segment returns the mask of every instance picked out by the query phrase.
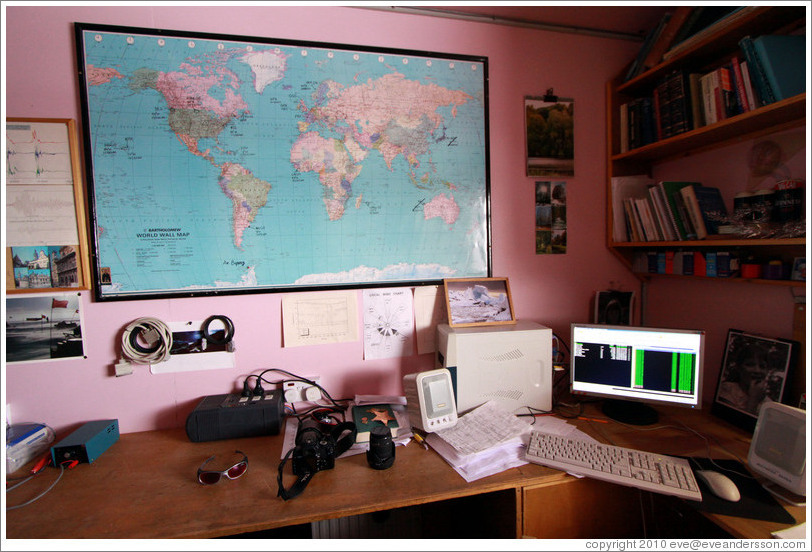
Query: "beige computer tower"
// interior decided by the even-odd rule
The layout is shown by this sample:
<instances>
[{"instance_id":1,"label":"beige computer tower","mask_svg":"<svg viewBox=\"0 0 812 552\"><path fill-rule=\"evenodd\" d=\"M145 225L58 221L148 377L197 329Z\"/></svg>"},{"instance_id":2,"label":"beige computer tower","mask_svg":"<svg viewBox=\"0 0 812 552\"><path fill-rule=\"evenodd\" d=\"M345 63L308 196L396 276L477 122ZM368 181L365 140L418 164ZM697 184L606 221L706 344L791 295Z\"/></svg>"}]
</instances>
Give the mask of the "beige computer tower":
<instances>
[{"instance_id":1,"label":"beige computer tower","mask_svg":"<svg viewBox=\"0 0 812 552\"><path fill-rule=\"evenodd\" d=\"M522 408L528 406L543 411L549 411L552 406L552 329L530 321L519 321L515 324L490 326L453 328L446 324L438 325L438 349L436 359L436 368L447 368L451 372L458 414L462 414L490 400L495 400L511 412L520 413Z\"/></svg>"}]
</instances>

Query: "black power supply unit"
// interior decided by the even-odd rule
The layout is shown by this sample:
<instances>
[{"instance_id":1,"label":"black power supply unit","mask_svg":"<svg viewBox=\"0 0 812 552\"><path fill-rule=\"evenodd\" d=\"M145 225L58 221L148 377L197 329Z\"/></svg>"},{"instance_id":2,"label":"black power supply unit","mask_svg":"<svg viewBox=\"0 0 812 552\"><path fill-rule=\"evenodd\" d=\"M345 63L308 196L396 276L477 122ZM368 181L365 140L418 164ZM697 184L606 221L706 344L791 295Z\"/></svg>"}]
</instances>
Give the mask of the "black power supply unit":
<instances>
[{"instance_id":1,"label":"black power supply unit","mask_svg":"<svg viewBox=\"0 0 812 552\"><path fill-rule=\"evenodd\" d=\"M186 419L186 434L192 442L201 442L217 440L280 434L284 410L284 402L281 390L270 390L261 395L244 397L239 394L212 395L204 397Z\"/></svg>"}]
</instances>

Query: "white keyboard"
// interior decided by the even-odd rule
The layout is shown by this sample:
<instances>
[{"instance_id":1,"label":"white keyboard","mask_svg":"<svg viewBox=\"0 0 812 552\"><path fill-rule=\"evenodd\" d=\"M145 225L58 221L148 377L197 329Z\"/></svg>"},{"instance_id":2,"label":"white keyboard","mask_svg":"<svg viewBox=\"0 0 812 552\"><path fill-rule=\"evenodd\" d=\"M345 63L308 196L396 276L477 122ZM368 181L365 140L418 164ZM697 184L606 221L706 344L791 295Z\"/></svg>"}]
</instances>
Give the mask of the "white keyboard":
<instances>
[{"instance_id":1,"label":"white keyboard","mask_svg":"<svg viewBox=\"0 0 812 552\"><path fill-rule=\"evenodd\" d=\"M563 437L533 430L531 434L530 442L526 450L526 461L597 479L691 500L702 501L702 496L688 461L685 459L610 445L569 437Z\"/></svg>"}]
</instances>

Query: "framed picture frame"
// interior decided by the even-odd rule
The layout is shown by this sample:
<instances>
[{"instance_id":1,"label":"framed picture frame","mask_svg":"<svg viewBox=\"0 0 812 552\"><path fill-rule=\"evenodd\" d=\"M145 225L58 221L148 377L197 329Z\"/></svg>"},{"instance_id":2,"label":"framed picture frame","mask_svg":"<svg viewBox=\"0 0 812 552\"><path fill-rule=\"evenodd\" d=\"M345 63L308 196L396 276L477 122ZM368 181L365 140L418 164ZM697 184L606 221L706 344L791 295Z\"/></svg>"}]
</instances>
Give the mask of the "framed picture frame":
<instances>
[{"instance_id":1,"label":"framed picture frame","mask_svg":"<svg viewBox=\"0 0 812 552\"><path fill-rule=\"evenodd\" d=\"M508 278L488 277L490 278L466 278L444 279L444 287L449 326L456 327L481 326L507 324L515 324L516 320Z\"/></svg>"},{"instance_id":2,"label":"framed picture frame","mask_svg":"<svg viewBox=\"0 0 812 552\"><path fill-rule=\"evenodd\" d=\"M90 289L91 282L84 189L76 125L74 119L7 117L6 122L7 163L6 168L6 233L5 237L6 273L6 294L49 293L63 291Z\"/></svg>"},{"instance_id":3,"label":"framed picture frame","mask_svg":"<svg viewBox=\"0 0 812 552\"><path fill-rule=\"evenodd\" d=\"M488 111L488 57L481 56L191 31L76 23L74 27L83 127L94 293L97 301L440 284L447 277L491 277Z\"/></svg>"},{"instance_id":4,"label":"framed picture frame","mask_svg":"<svg viewBox=\"0 0 812 552\"><path fill-rule=\"evenodd\" d=\"M597 324L620 325L631 326L633 321L635 292L631 291L606 290L596 292L593 318L593 322Z\"/></svg>"},{"instance_id":5,"label":"framed picture frame","mask_svg":"<svg viewBox=\"0 0 812 552\"><path fill-rule=\"evenodd\" d=\"M788 382L792 382L792 375L797 359L799 343L792 340L760 336L735 329L729 329L717 387L711 410L713 414L749 431L753 431L758 418L760 406L769 401L785 403L788 397Z\"/></svg>"},{"instance_id":6,"label":"framed picture frame","mask_svg":"<svg viewBox=\"0 0 812 552\"><path fill-rule=\"evenodd\" d=\"M528 96L524 98L525 121L526 177L557 178L569 178L574 176L574 101L570 98L560 98L550 95L539 97ZM555 121L555 125L548 122Z\"/></svg>"},{"instance_id":7,"label":"framed picture frame","mask_svg":"<svg viewBox=\"0 0 812 552\"><path fill-rule=\"evenodd\" d=\"M794 257L793 264L791 274L791 280L798 281L806 281L806 276L805 257Z\"/></svg>"}]
</instances>

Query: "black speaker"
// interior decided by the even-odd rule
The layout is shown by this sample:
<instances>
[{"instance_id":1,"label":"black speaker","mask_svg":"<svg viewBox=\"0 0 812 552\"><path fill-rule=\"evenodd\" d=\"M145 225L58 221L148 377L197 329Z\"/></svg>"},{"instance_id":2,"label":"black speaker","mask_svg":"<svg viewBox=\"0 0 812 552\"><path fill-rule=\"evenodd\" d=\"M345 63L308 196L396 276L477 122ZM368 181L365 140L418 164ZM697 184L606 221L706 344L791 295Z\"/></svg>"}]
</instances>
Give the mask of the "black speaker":
<instances>
[{"instance_id":1,"label":"black speaker","mask_svg":"<svg viewBox=\"0 0 812 552\"><path fill-rule=\"evenodd\" d=\"M203 398L186 419L186 433L191 442L198 442L279 434L281 430L284 407L281 390L270 390L262 396L243 397L238 394L230 394L207 396Z\"/></svg>"}]
</instances>

